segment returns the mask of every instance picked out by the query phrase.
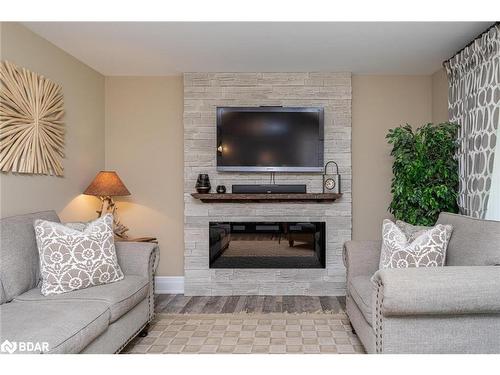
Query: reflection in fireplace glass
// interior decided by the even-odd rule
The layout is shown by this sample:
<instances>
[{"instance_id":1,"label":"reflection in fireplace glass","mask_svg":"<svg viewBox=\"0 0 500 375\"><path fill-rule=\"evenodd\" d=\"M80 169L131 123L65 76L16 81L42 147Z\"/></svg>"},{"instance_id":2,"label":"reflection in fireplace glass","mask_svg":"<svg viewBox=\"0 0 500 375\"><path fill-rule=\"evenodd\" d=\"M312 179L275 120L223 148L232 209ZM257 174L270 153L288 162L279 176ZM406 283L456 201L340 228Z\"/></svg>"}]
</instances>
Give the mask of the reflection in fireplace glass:
<instances>
[{"instance_id":1,"label":"reflection in fireplace glass","mask_svg":"<svg viewBox=\"0 0 500 375\"><path fill-rule=\"evenodd\" d=\"M210 268L325 268L325 222L209 222Z\"/></svg>"}]
</instances>

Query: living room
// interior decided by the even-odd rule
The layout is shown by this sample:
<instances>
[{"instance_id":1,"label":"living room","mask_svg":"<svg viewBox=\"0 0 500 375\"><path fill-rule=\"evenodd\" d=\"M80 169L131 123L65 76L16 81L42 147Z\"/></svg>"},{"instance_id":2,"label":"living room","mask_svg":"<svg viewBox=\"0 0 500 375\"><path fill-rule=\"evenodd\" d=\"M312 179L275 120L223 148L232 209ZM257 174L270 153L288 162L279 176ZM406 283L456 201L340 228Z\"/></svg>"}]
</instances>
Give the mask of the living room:
<instances>
[{"instance_id":1,"label":"living room","mask_svg":"<svg viewBox=\"0 0 500 375\"><path fill-rule=\"evenodd\" d=\"M107 354L166 354L166 362L180 354L196 354L198 358L240 354L292 358L306 353L330 359L341 353L360 358L367 354L500 354L500 157L496 157L500 132L500 23L473 15L430 22L353 22L303 22L294 16L284 22L194 22L193 17L166 21L106 15L98 22L61 13L60 18L12 16L0 22L0 197L0 348L2 353ZM239 20L229 12L225 19L214 17L213 21Z\"/></svg>"}]
</instances>

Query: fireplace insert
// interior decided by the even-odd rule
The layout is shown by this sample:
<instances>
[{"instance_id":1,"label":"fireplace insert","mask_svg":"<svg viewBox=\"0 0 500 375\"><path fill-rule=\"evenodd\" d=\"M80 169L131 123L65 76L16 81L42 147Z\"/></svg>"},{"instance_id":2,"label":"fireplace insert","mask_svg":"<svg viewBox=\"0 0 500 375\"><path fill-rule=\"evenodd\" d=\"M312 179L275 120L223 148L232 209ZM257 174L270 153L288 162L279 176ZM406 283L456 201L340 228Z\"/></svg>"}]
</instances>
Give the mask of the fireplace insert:
<instances>
[{"instance_id":1,"label":"fireplace insert","mask_svg":"<svg viewBox=\"0 0 500 375\"><path fill-rule=\"evenodd\" d=\"M325 268L325 241L326 243L325 222L209 222L209 260L210 268Z\"/></svg>"}]
</instances>

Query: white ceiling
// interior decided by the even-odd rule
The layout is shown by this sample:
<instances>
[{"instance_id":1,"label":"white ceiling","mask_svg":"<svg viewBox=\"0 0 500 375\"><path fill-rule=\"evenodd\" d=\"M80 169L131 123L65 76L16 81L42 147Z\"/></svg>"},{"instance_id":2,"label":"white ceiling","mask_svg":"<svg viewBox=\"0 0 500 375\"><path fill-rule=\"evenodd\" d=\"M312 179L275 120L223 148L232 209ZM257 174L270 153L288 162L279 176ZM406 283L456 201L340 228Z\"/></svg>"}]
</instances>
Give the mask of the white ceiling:
<instances>
[{"instance_id":1,"label":"white ceiling","mask_svg":"<svg viewBox=\"0 0 500 375\"><path fill-rule=\"evenodd\" d=\"M104 75L168 75L186 72L234 72L257 71L273 72L300 71L348 71L359 74L432 74L440 68L442 61L450 57L489 26L492 22L439 22L397 23L381 22L364 23L354 22L307 23L292 22L280 23L256 23L130 22L39 22L27 22L26 26Z\"/></svg>"}]
</instances>

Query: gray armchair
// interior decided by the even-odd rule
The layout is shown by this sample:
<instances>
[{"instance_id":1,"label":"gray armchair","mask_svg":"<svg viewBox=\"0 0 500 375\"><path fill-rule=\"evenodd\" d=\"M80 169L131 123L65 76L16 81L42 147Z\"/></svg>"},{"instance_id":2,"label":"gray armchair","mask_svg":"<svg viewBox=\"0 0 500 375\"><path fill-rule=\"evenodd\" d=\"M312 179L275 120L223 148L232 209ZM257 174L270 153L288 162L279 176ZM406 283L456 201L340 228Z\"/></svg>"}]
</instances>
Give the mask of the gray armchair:
<instances>
[{"instance_id":1,"label":"gray armchair","mask_svg":"<svg viewBox=\"0 0 500 375\"><path fill-rule=\"evenodd\" d=\"M500 353L500 247L500 222L481 220L442 212L437 223L453 224L454 230L448 247L445 267L378 270L381 241L349 241L344 246L344 260L347 270L347 287L346 308L352 325L368 353Z\"/></svg>"}]
</instances>

